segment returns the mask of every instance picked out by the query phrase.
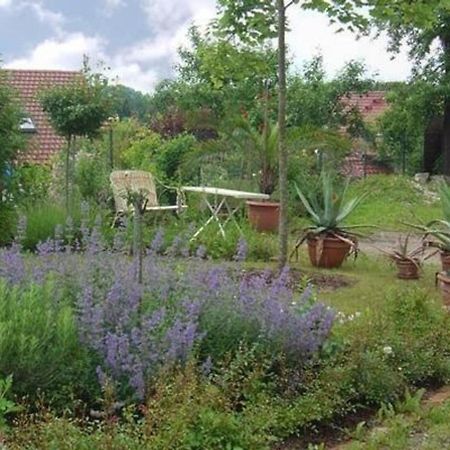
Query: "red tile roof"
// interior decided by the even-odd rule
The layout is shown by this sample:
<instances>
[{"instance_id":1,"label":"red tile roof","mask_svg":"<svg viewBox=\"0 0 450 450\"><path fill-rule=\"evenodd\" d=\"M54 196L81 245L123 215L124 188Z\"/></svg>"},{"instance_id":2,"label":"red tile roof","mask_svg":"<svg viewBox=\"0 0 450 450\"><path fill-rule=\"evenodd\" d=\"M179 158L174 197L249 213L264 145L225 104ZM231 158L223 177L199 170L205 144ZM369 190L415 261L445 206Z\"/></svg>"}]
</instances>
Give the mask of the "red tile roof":
<instances>
[{"instance_id":1,"label":"red tile roof","mask_svg":"<svg viewBox=\"0 0 450 450\"><path fill-rule=\"evenodd\" d=\"M343 98L343 103L350 108L356 107L360 112L365 120L372 121L376 119L384 113L389 107L386 97L387 91L370 91L365 93L349 93L349 95Z\"/></svg>"},{"instance_id":2,"label":"red tile roof","mask_svg":"<svg viewBox=\"0 0 450 450\"><path fill-rule=\"evenodd\" d=\"M49 163L51 157L56 153L61 150L65 143L65 139L57 134L50 124L47 115L43 110L38 100L38 94L43 89L72 82L81 73L74 71L57 71L35 70L6 70L8 79L12 87L18 92L22 105L27 116L31 117L36 127L36 133L30 133L28 137L28 146L21 159L29 162L43 164Z\"/></svg>"}]
</instances>

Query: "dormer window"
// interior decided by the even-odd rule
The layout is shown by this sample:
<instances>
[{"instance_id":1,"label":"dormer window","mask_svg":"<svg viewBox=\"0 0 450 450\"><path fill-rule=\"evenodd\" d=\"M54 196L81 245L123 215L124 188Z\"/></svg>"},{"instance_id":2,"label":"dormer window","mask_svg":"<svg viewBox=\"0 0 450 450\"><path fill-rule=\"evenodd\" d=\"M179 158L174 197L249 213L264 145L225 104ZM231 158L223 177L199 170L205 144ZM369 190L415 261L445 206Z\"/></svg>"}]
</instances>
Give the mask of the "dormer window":
<instances>
[{"instance_id":1,"label":"dormer window","mask_svg":"<svg viewBox=\"0 0 450 450\"><path fill-rule=\"evenodd\" d=\"M31 117L23 117L21 121L19 127L20 131L24 133L35 133L36 131L36 127Z\"/></svg>"}]
</instances>

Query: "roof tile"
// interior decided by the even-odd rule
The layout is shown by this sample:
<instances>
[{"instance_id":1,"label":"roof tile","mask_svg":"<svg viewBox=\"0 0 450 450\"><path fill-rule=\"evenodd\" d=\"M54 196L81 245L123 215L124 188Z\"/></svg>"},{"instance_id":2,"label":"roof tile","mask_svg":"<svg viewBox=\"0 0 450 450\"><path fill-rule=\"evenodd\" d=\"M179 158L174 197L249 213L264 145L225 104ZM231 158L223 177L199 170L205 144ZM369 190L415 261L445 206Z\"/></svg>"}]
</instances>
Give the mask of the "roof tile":
<instances>
[{"instance_id":1,"label":"roof tile","mask_svg":"<svg viewBox=\"0 0 450 450\"><path fill-rule=\"evenodd\" d=\"M74 81L76 77L80 75L80 72L74 71L21 70L5 70L10 84L18 93L23 107L25 111L32 119L36 127L36 133L28 135L28 144L27 149L20 159L29 162L43 164L48 164L52 156L60 150L65 143L65 139L56 133L50 123L47 115L43 110L38 100L39 92L43 89L59 85L67 84Z\"/></svg>"}]
</instances>

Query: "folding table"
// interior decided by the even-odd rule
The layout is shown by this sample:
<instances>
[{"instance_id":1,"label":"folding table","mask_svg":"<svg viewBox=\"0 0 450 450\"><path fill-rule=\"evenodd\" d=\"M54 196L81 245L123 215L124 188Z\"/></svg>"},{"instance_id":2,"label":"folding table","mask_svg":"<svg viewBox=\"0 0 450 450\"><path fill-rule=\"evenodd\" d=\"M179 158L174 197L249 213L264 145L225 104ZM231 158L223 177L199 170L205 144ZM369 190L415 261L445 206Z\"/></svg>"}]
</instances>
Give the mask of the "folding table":
<instances>
[{"instance_id":1,"label":"folding table","mask_svg":"<svg viewBox=\"0 0 450 450\"><path fill-rule=\"evenodd\" d=\"M215 221L217 223L220 232L225 239L226 236L225 225L232 220L240 232L242 232L235 218L236 213L240 210L241 204L233 208L229 205L228 200L231 198L239 200L266 200L270 198L268 194L240 191L236 190L212 187L184 186L180 189L185 192L190 192L197 193L201 195L211 214L207 221L195 232L191 239L192 240L196 238L211 222ZM225 218L222 223L219 213L222 211L225 212Z\"/></svg>"}]
</instances>

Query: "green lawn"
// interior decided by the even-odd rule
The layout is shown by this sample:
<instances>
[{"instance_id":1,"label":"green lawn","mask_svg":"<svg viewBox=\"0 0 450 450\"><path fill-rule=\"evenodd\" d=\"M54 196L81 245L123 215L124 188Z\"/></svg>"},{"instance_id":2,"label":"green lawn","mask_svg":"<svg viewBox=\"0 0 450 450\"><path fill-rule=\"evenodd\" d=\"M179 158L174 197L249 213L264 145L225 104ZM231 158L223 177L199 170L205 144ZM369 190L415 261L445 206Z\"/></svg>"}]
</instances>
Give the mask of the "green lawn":
<instances>
[{"instance_id":1,"label":"green lawn","mask_svg":"<svg viewBox=\"0 0 450 450\"><path fill-rule=\"evenodd\" d=\"M435 285L435 274L440 268L432 263L427 263L419 280L408 281L396 279L396 270L387 258L382 256L360 254L356 260L348 259L341 268L332 270L317 269L311 266L305 249L303 249L298 263L292 263L291 268L303 270L313 278L317 273L340 277L347 281L349 285L333 290L326 289L318 295L321 301L325 301L340 311L349 314L359 311L376 308L380 306L388 296L389 292L394 289L413 285L426 289L430 296L440 302L440 294Z\"/></svg>"},{"instance_id":2,"label":"green lawn","mask_svg":"<svg viewBox=\"0 0 450 450\"><path fill-rule=\"evenodd\" d=\"M412 183L410 177L378 175L369 177L364 180L360 180L351 185L348 194L349 198L367 192L368 196L349 219L350 224L366 224L373 225L384 231L405 229L405 223L427 222L442 215L439 201L434 201L425 195ZM435 192L435 187L426 186L430 192Z\"/></svg>"}]
</instances>

